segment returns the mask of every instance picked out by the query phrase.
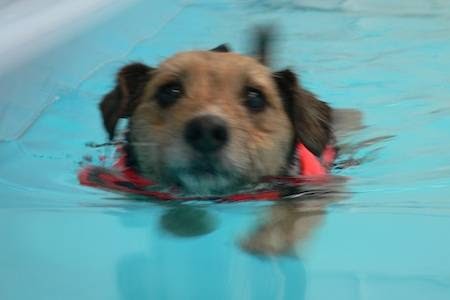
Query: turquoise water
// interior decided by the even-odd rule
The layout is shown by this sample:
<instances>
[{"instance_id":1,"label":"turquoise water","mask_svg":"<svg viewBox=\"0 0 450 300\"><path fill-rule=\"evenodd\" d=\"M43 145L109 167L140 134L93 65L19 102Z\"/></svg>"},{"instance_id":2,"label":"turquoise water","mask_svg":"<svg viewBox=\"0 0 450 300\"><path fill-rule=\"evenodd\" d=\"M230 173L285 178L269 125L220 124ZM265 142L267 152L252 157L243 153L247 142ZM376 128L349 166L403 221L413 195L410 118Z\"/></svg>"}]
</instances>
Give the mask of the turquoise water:
<instances>
[{"instance_id":1,"label":"turquoise water","mask_svg":"<svg viewBox=\"0 0 450 300\"><path fill-rule=\"evenodd\" d=\"M79 33L33 60L0 77L1 114L0 145L0 299L365 299L450 299L450 150L450 76L450 5L445 1L417 0L394 4L389 1L206 1L141 1ZM270 207L270 203L220 204L185 204L202 212L205 225L199 231L183 232L183 217L178 225L181 237L164 229L168 215L181 207L132 200L116 194L79 186L75 175L83 156L104 154L104 150L85 147L86 142L102 142L105 138L97 109L99 99L111 86L115 71L126 62L141 60L152 65L175 52L195 48L210 48L227 41L238 51L246 51L250 25L273 20L281 25L275 61L277 66L292 66L301 74L304 85L334 106L357 108L363 112L365 128L347 137L343 142L354 144L379 136L394 136L356 152L354 158L365 158L361 165L338 172L351 178L347 185L350 196L327 206L325 217L308 238L289 255L264 258L246 253L238 245Z\"/></svg>"}]
</instances>

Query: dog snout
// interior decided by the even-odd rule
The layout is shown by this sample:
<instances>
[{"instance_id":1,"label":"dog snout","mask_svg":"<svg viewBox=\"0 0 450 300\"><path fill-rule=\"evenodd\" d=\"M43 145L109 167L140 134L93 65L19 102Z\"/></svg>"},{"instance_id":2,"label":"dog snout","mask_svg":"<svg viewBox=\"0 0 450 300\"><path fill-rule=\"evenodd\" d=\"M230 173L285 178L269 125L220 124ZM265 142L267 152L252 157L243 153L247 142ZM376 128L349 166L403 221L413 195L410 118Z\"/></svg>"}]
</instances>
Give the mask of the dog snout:
<instances>
[{"instance_id":1,"label":"dog snout","mask_svg":"<svg viewBox=\"0 0 450 300\"><path fill-rule=\"evenodd\" d=\"M192 148L201 153L211 153L219 150L228 143L229 134L226 121L217 116L211 115L196 117L188 122L185 128L185 132L184 134L185 140Z\"/></svg>"}]
</instances>

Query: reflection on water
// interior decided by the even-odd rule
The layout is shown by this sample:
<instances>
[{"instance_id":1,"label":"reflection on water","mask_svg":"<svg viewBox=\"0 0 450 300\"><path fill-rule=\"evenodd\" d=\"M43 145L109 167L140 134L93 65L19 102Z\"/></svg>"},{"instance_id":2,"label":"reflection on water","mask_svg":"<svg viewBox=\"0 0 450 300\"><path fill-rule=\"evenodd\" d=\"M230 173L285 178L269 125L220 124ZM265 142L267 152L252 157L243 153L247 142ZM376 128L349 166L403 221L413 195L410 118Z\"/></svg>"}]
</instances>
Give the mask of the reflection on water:
<instances>
[{"instance_id":1,"label":"reflection on water","mask_svg":"<svg viewBox=\"0 0 450 300\"><path fill-rule=\"evenodd\" d=\"M17 120L36 103L52 103L18 140L0 143L0 299L247 299L450 299L450 244L446 238L450 224L450 142L449 61L450 41L450 4L443 0L385 1L359 0L331 1L222 1L219 5L200 0L185 6L172 2L159 3L142 1L104 25L81 35L0 81L7 98L18 104L1 111L11 120ZM76 181L79 160L86 154L93 158L103 154L103 148L86 150L85 141L103 142L104 136L97 109L98 98L110 87L114 72L125 62L144 60L153 64L174 51L193 47L206 49L227 41L237 49L245 49L244 38L235 32L245 32L251 22L278 19L282 27L275 62L281 68L291 65L301 74L304 85L334 106L355 108L363 112L363 125L340 139L341 155L335 170L337 177L348 179L329 187L330 193L312 188L314 198L303 189L301 201L290 199L281 203L185 204L164 205L145 201L131 201L127 197L81 186Z\"/></svg>"},{"instance_id":2,"label":"reflection on water","mask_svg":"<svg viewBox=\"0 0 450 300\"><path fill-rule=\"evenodd\" d=\"M232 237L239 235L242 219L246 219L245 208L241 217L222 218L222 225L216 228L217 232L213 234L201 235L180 239L172 234L159 233L154 226L155 210L137 210L114 212L114 216L129 229L129 235L140 231L140 248L122 254L117 261L116 272L117 288L121 299L233 299L303 299L306 291L306 272L302 261L291 257L275 258L263 258L250 255L243 255L240 249L234 246L235 242ZM182 209L174 207L159 210L162 216L175 209L179 215L184 210L192 215L199 215L199 207L189 211L184 204ZM203 212L215 209L204 207ZM214 250L210 247L211 243L215 244ZM225 240L219 237L226 236ZM156 241L155 234L159 237Z\"/></svg>"},{"instance_id":3,"label":"reflection on water","mask_svg":"<svg viewBox=\"0 0 450 300\"><path fill-rule=\"evenodd\" d=\"M160 223L162 229L179 237L190 237L207 234L213 231L217 226L217 221L211 213L206 210L187 205L180 204L167 210L161 218Z\"/></svg>"}]
</instances>

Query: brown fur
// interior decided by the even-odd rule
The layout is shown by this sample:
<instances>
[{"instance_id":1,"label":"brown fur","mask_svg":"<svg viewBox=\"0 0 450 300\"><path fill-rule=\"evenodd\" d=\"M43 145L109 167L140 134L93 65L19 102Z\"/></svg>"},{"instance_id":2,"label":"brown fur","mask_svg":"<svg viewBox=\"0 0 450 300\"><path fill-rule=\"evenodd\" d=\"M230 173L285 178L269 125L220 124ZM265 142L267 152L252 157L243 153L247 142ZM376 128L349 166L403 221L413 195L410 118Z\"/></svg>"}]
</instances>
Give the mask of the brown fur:
<instances>
[{"instance_id":1,"label":"brown fur","mask_svg":"<svg viewBox=\"0 0 450 300\"><path fill-rule=\"evenodd\" d=\"M298 141L303 143L310 150L319 157L326 146L332 141L332 133L331 129L332 117L332 110L325 102L318 100L314 94L301 87L294 73L289 70L280 71L275 73L275 79L278 84L280 92L285 101L286 109L294 125Z\"/></svg>"},{"instance_id":2,"label":"brown fur","mask_svg":"<svg viewBox=\"0 0 450 300\"><path fill-rule=\"evenodd\" d=\"M197 116L206 115L218 116L227 122L230 138L225 148L209 157L215 166L215 174L193 178L193 185L201 185L202 181L212 186L205 190L194 188L193 192L200 193L228 191L234 187L247 183L255 182L263 176L281 175L286 172L295 142L301 141L318 156L331 139L330 121L331 111L327 104L316 99L314 95L302 88L290 70L274 73L259 61L251 57L228 52L222 45L215 51L196 51L179 53L165 61L156 69L140 64L132 64L122 69L118 76L118 83L114 90L104 97L101 106L105 127L112 139L117 121L120 117L129 117L129 143L136 159L138 169L146 176L163 183L189 185L183 182L182 174L189 176L192 164L201 163L204 158L190 148L183 139L183 131L187 123ZM184 94L172 107L161 107L155 99L155 94L160 87L175 80L180 82L184 89ZM243 92L246 87L256 88L263 93L268 104L266 110L259 112L251 112L243 104L244 99Z\"/></svg>"},{"instance_id":3,"label":"brown fur","mask_svg":"<svg viewBox=\"0 0 450 300\"><path fill-rule=\"evenodd\" d=\"M118 73L116 87L102 99L100 106L105 127L110 138L114 139L116 124L120 118L128 118L127 149L129 162L145 176L170 186L182 185L190 192L198 194L228 192L247 183L257 182L263 176L285 174L292 159L295 144L301 142L319 157L325 146L334 141L334 133L360 127L360 113L351 112L352 118L348 118L349 112L332 111L327 104L302 87L295 74L288 70L273 73L266 65L269 60L267 46L270 37L266 30L259 34L256 44L258 49L254 55L258 59L229 52L226 46L222 45L210 51L196 51L179 53L163 62L156 68L137 63L127 65ZM267 218L241 242L241 246L249 252L262 254L277 254L289 252L297 241L305 239L314 227L321 222L326 205L338 197L321 201L291 202L281 202L273 206ZM226 121L230 137L226 146L217 153L210 154L206 157L195 152L183 138L183 132L189 120L202 115L215 115ZM183 85L184 95L169 107L161 107L154 97L160 87L175 80ZM243 105L244 97L243 92L246 87L253 87L263 92L269 106L262 112L251 112ZM214 172L203 175L193 174L192 167L202 162L209 159L214 165ZM201 187L205 181L206 188Z\"/></svg>"}]
</instances>

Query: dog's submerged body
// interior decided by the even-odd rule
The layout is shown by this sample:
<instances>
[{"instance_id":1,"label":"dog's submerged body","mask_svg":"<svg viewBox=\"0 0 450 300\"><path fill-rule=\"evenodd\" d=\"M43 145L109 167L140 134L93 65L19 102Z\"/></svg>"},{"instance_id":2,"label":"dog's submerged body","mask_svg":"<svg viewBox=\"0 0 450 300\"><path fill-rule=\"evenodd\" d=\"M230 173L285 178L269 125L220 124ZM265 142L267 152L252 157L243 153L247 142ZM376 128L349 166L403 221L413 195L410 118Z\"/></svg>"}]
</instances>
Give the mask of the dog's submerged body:
<instances>
[{"instance_id":1,"label":"dog's submerged body","mask_svg":"<svg viewBox=\"0 0 450 300\"><path fill-rule=\"evenodd\" d=\"M295 155L295 146L300 142L318 157L333 139L331 127L332 115L329 106L301 87L294 73L289 70L273 72L261 62L265 59L241 55L227 50L224 45L212 50L183 52L164 61L156 68L137 63L126 66L119 72L116 87L103 98L101 109L105 126L112 140L114 136L116 124L119 118L129 118L126 149L129 162L143 175L160 183L179 187L188 193L203 195L234 191L247 184L256 183L261 177L287 175Z\"/></svg>"},{"instance_id":2,"label":"dog's submerged body","mask_svg":"<svg viewBox=\"0 0 450 300\"><path fill-rule=\"evenodd\" d=\"M253 57L230 52L225 44L208 51L193 51L180 53L164 61L156 68L139 63L128 64L119 71L115 87L103 98L100 107L105 127L110 139L114 139L116 124L120 118L129 118L126 136L125 155L127 168L132 170L131 175L133 181L139 175L158 183L158 187L173 187L195 197L237 193L243 186L258 183L261 178L286 175L297 176L306 155L320 160L335 143L335 135L340 136L361 128L361 114L354 110L333 110L324 102L302 87L294 73L288 69L275 72L268 67L268 46L271 32L262 30L257 34L257 52ZM324 189L324 193L306 193L302 199L309 200L279 202L273 205L267 218L239 244L248 251L261 254L281 254L290 251L297 241L303 240L322 219L326 205L342 196L333 192L341 190L342 184L331 182L329 186L315 186L311 190ZM129 182L119 182L126 187ZM298 152L299 147L307 151Z\"/></svg>"}]
</instances>

